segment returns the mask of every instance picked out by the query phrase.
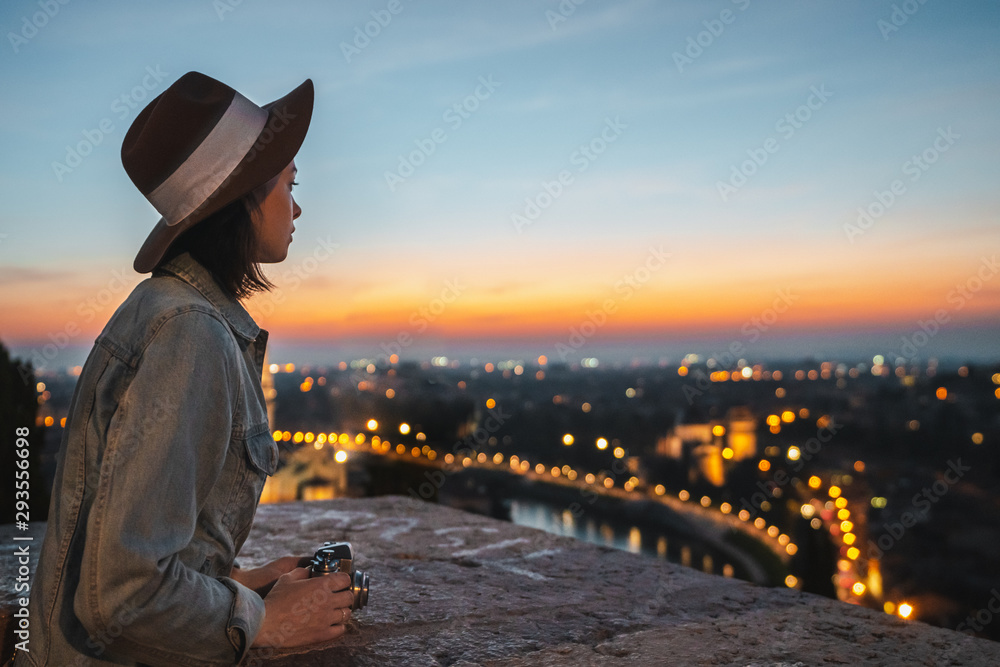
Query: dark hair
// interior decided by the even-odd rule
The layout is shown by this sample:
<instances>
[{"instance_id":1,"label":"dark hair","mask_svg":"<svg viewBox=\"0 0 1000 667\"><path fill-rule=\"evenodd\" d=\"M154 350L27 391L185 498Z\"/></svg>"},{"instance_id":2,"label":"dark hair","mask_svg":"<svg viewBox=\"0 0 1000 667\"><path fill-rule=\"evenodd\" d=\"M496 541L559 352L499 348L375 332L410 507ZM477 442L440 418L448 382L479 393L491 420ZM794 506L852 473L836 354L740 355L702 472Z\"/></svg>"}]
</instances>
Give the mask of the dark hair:
<instances>
[{"instance_id":1,"label":"dark hair","mask_svg":"<svg viewBox=\"0 0 1000 667\"><path fill-rule=\"evenodd\" d=\"M188 229L170 244L157 268L186 251L209 271L223 289L236 300L243 300L258 292L265 292L276 287L263 274L256 259L258 239L251 217L252 213L258 213L264 194L262 186L229 204Z\"/></svg>"}]
</instances>

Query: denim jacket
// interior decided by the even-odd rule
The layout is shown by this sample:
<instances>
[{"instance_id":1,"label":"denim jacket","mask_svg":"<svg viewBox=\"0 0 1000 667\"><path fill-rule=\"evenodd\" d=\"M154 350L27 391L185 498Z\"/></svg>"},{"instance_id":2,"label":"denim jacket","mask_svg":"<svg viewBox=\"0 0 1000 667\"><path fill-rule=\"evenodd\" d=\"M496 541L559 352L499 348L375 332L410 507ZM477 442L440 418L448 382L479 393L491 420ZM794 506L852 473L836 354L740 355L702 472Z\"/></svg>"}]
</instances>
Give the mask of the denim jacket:
<instances>
[{"instance_id":1,"label":"denim jacket","mask_svg":"<svg viewBox=\"0 0 1000 667\"><path fill-rule=\"evenodd\" d=\"M242 659L261 628L264 614L263 599L229 577L236 557L250 529L264 481L275 469L279 454L270 432L261 381L268 331L259 328L240 303L226 295L204 267L185 252L138 284L110 319L89 354L75 388L61 442L48 525L30 595L31 637L28 652L18 652L15 665L231 665Z\"/></svg>"}]
</instances>

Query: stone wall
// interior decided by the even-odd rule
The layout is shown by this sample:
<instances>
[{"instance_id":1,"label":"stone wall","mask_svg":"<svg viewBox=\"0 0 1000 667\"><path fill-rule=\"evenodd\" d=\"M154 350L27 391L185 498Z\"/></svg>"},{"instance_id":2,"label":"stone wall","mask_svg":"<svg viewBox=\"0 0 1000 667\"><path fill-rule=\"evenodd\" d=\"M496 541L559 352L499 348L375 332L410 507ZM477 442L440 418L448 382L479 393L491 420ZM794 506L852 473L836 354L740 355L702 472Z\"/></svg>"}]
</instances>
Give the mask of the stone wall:
<instances>
[{"instance_id":1,"label":"stone wall","mask_svg":"<svg viewBox=\"0 0 1000 667\"><path fill-rule=\"evenodd\" d=\"M254 529L239 561L248 568L284 555L309 555L326 540L350 540L356 550L356 566L371 574L370 605L355 614L344 638L308 650L251 652L247 664L272 666L349 665L691 665L1000 665L1000 644L789 589L763 588L737 580L705 574L650 557L604 548L400 496L260 506Z\"/></svg>"}]
</instances>

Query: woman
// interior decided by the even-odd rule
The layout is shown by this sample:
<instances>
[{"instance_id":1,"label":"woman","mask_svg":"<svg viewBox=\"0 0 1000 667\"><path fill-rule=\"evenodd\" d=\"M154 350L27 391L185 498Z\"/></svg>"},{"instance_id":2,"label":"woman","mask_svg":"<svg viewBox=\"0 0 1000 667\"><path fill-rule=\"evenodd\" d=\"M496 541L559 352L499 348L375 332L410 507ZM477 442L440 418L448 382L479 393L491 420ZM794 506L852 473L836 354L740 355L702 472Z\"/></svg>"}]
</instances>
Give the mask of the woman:
<instances>
[{"instance_id":1,"label":"woman","mask_svg":"<svg viewBox=\"0 0 1000 667\"><path fill-rule=\"evenodd\" d=\"M99 335L78 379L62 439L48 526L30 598L32 636L28 652L18 652L14 665L126 664L175 665L228 665L241 661L251 646L298 646L343 635L353 599L347 574L310 578L301 558L289 556L254 570L239 570L234 561L249 531L265 478L275 470L277 457L260 382L268 332L259 328L239 300L270 287L258 264L284 261L300 209L291 194L296 170L294 159L310 123L314 89L309 79L281 99L260 107L224 84L201 73L188 72L138 114L124 139L121 156L127 174L162 216L134 260L135 270L153 275L136 286Z\"/></svg>"}]
</instances>

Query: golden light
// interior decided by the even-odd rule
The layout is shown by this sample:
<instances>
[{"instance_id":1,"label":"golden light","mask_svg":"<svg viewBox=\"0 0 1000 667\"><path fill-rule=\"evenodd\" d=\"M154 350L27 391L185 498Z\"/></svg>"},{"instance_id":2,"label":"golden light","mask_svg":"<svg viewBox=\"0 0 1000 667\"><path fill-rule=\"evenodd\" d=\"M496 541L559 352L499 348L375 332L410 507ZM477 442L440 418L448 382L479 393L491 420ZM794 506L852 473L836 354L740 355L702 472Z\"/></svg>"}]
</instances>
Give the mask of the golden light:
<instances>
[{"instance_id":1,"label":"golden light","mask_svg":"<svg viewBox=\"0 0 1000 667\"><path fill-rule=\"evenodd\" d=\"M834 504L838 509L843 509L847 507L848 502L845 497L842 496L837 498Z\"/></svg>"},{"instance_id":2,"label":"golden light","mask_svg":"<svg viewBox=\"0 0 1000 667\"><path fill-rule=\"evenodd\" d=\"M588 473L585 477L585 480L587 484L592 484L595 482L596 478L592 473Z\"/></svg>"},{"instance_id":3,"label":"golden light","mask_svg":"<svg viewBox=\"0 0 1000 667\"><path fill-rule=\"evenodd\" d=\"M859 460L854 463L854 467L855 471L859 473L863 473L865 470L865 464L863 461Z\"/></svg>"},{"instance_id":4,"label":"golden light","mask_svg":"<svg viewBox=\"0 0 1000 667\"><path fill-rule=\"evenodd\" d=\"M808 409L806 408L801 408L799 411L798 416L803 419L805 419L809 417L810 413Z\"/></svg>"},{"instance_id":5,"label":"golden light","mask_svg":"<svg viewBox=\"0 0 1000 667\"><path fill-rule=\"evenodd\" d=\"M395 450L398 454L403 455L406 451L406 446L400 443L396 446Z\"/></svg>"},{"instance_id":6,"label":"golden light","mask_svg":"<svg viewBox=\"0 0 1000 667\"><path fill-rule=\"evenodd\" d=\"M356 444L362 444L364 443L366 439L366 435L363 433L358 433L355 438L355 439Z\"/></svg>"},{"instance_id":7,"label":"golden light","mask_svg":"<svg viewBox=\"0 0 1000 667\"><path fill-rule=\"evenodd\" d=\"M775 390L775 396L778 398L784 398L786 395L786 390L780 387ZM776 378L772 375L773 380L774 379L779 379L781 378Z\"/></svg>"},{"instance_id":8,"label":"golden light","mask_svg":"<svg viewBox=\"0 0 1000 667\"><path fill-rule=\"evenodd\" d=\"M316 450L321 450L323 447L323 443L317 440L313 445Z\"/></svg>"},{"instance_id":9,"label":"golden light","mask_svg":"<svg viewBox=\"0 0 1000 667\"><path fill-rule=\"evenodd\" d=\"M772 414L767 417L766 422L769 426L776 426L780 424L781 419L778 415Z\"/></svg>"},{"instance_id":10,"label":"golden light","mask_svg":"<svg viewBox=\"0 0 1000 667\"><path fill-rule=\"evenodd\" d=\"M411 449L411 453L412 457L417 458L422 454L421 449L415 446Z\"/></svg>"},{"instance_id":11,"label":"golden light","mask_svg":"<svg viewBox=\"0 0 1000 667\"><path fill-rule=\"evenodd\" d=\"M734 456L734 452L730 447L725 447L722 451L722 457L727 460L731 460Z\"/></svg>"},{"instance_id":12,"label":"golden light","mask_svg":"<svg viewBox=\"0 0 1000 667\"><path fill-rule=\"evenodd\" d=\"M860 596L864 594L866 587L864 583L860 582L856 582L852 587L852 591L855 595Z\"/></svg>"},{"instance_id":13,"label":"golden light","mask_svg":"<svg viewBox=\"0 0 1000 667\"><path fill-rule=\"evenodd\" d=\"M809 487L813 489L817 489L821 486L822 482L821 478L814 475L809 478L808 483Z\"/></svg>"},{"instance_id":14,"label":"golden light","mask_svg":"<svg viewBox=\"0 0 1000 667\"><path fill-rule=\"evenodd\" d=\"M979 445L983 443L983 434L978 432L971 435L971 439L974 444Z\"/></svg>"},{"instance_id":15,"label":"golden light","mask_svg":"<svg viewBox=\"0 0 1000 667\"><path fill-rule=\"evenodd\" d=\"M563 436L562 441L564 445L569 446L573 444L575 440L572 434L567 433Z\"/></svg>"},{"instance_id":16,"label":"golden light","mask_svg":"<svg viewBox=\"0 0 1000 667\"><path fill-rule=\"evenodd\" d=\"M845 521L850 518L850 511L846 509L840 509L837 514L838 520Z\"/></svg>"},{"instance_id":17,"label":"golden light","mask_svg":"<svg viewBox=\"0 0 1000 667\"><path fill-rule=\"evenodd\" d=\"M496 402L493 398L489 398L486 402L486 406L488 409L492 409L496 406Z\"/></svg>"},{"instance_id":18,"label":"golden light","mask_svg":"<svg viewBox=\"0 0 1000 667\"><path fill-rule=\"evenodd\" d=\"M787 453L787 457L789 460L796 461L800 459L801 453L798 447L793 445L788 448Z\"/></svg>"},{"instance_id":19,"label":"golden light","mask_svg":"<svg viewBox=\"0 0 1000 667\"><path fill-rule=\"evenodd\" d=\"M369 419L366 425L369 430L375 430L378 428L378 424L377 420L373 419Z\"/></svg>"},{"instance_id":20,"label":"golden light","mask_svg":"<svg viewBox=\"0 0 1000 667\"><path fill-rule=\"evenodd\" d=\"M935 395L939 400L943 400L947 399L948 393L947 388L943 387L938 387L935 393Z\"/></svg>"},{"instance_id":21,"label":"golden light","mask_svg":"<svg viewBox=\"0 0 1000 667\"><path fill-rule=\"evenodd\" d=\"M841 496L842 490L837 486L835 485L830 487L828 491L828 495L832 498L837 498Z\"/></svg>"},{"instance_id":22,"label":"golden light","mask_svg":"<svg viewBox=\"0 0 1000 667\"><path fill-rule=\"evenodd\" d=\"M540 463L536 465L534 469L536 474L544 474L545 470L545 465Z\"/></svg>"},{"instance_id":23,"label":"golden light","mask_svg":"<svg viewBox=\"0 0 1000 667\"><path fill-rule=\"evenodd\" d=\"M498 465L502 463L503 461L503 454L498 452L494 455L493 459L493 463Z\"/></svg>"},{"instance_id":24,"label":"golden light","mask_svg":"<svg viewBox=\"0 0 1000 667\"><path fill-rule=\"evenodd\" d=\"M385 393L386 397L390 399L394 398L395 394L395 393L394 389L390 388L388 388Z\"/></svg>"},{"instance_id":25,"label":"golden light","mask_svg":"<svg viewBox=\"0 0 1000 667\"><path fill-rule=\"evenodd\" d=\"M415 437L417 441L424 441L426 440L426 436L427 435L422 432L418 432Z\"/></svg>"},{"instance_id":26,"label":"golden light","mask_svg":"<svg viewBox=\"0 0 1000 667\"><path fill-rule=\"evenodd\" d=\"M767 459L762 459L758 465L759 470L766 472L770 469L770 463Z\"/></svg>"},{"instance_id":27,"label":"golden light","mask_svg":"<svg viewBox=\"0 0 1000 667\"><path fill-rule=\"evenodd\" d=\"M677 371L678 375L682 377L687 376L688 372L688 368L684 366L680 366Z\"/></svg>"},{"instance_id":28,"label":"golden light","mask_svg":"<svg viewBox=\"0 0 1000 667\"><path fill-rule=\"evenodd\" d=\"M557 478L560 476L561 472L560 468L556 467L552 467L551 472L550 470L551 475L555 478Z\"/></svg>"},{"instance_id":29,"label":"golden light","mask_svg":"<svg viewBox=\"0 0 1000 667\"><path fill-rule=\"evenodd\" d=\"M856 560L860 555L860 550L857 548L852 546L847 550L847 555L850 560Z\"/></svg>"},{"instance_id":30,"label":"golden light","mask_svg":"<svg viewBox=\"0 0 1000 667\"><path fill-rule=\"evenodd\" d=\"M626 492L630 492L633 490L634 486L632 482L630 481L626 481L623 486L623 487Z\"/></svg>"},{"instance_id":31,"label":"golden light","mask_svg":"<svg viewBox=\"0 0 1000 667\"><path fill-rule=\"evenodd\" d=\"M334 457L335 461L339 463L343 463L347 460L348 456L347 452L343 450L338 450Z\"/></svg>"},{"instance_id":32,"label":"golden light","mask_svg":"<svg viewBox=\"0 0 1000 667\"><path fill-rule=\"evenodd\" d=\"M741 510L738 514L738 518L743 521L745 521L749 520L750 515L748 511L744 509L745 510Z\"/></svg>"},{"instance_id":33,"label":"golden light","mask_svg":"<svg viewBox=\"0 0 1000 667\"><path fill-rule=\"evenodd\" d=\"M399 430L401 434L405 435L409 434L411 429L409 424L404 422L399 425Z\"/></svg>"},{"instance_id":34,"label":"golden light","mask_svg":"<svg viewBox=\"0 0 1000 667\"><path fill-rule=\"evenodd\" d=\"M778 543L782 546L786 546L790 541L790 537L786 534L781 533L777 539Z\"/></svg>"},{"instance_id":35,"label":"golden light","mask_svg":"<svg viewBox=\"0 0 1000 667\"><path fill-rule=\"evenodd\" d=\"M703 496L700 500L700 504L704 507L708 508L711 504L711 499L707 496Z\"/></svg>"},{"instance_id":36,"label":"golden light","mask_svg":"<svg viewBox=\"0 0 1000 667\"><path fill-rule=\"evenodd\" d=\"M537 360L537 364L540 366L543 366L547 364L547 357L544 355L540 355Z\"/></svg>"},{"instance_id":37,"label":"golden light","mask_svg":"<svg viewBox=\"0 0 1000 667\"><path fill-rule=\"evenodd\" d=\"M304 441L307 443L312 443L315 438L315 435L311 432L306 432L304 435Z\"/></svg>"},{"instance_id":38,"label":"golden light","mask_svg":"<svg viewBox=\"0 0 1000 667\"><path fill-rule=\"evenodd\" d=\"M592 407L590 403L588 402L584 402L581 406L581 408L582 412L587 413L591 412Z\"/></svg>"},{"instance_id":39,"label":"golden light","mask_svg":"<svg viewBox=\"0 0 1000 667\"><path fill-rule=\"evenodd\" d=\"M487 459L487 455L483 452L481 452L477 455L476 459L478 463L485 463Z\"/></svg>"},{"instance_id":40,"label":"golden light","mask_svg":"<svg viewBox=\"0 0 1000 667\"><path fill-rule=\"evenodd\" d=\"M796 577L792 575L788 575L785 579L785 585L790 588L794 588L798 583L798 581Z\"/></svg>"},{"instance_id":41,"label":"golden light","mask_svg":"<svg viewBox=\"0 0 1000 667\"><path fill-rule=\"evenodd\" d=\"M493 372L494 368L495 368L493 363L486 363L484 367L484 372L489 373Z\"/></svg>"},{"instance_id":42,"label":"golden light","mask_svg":"<svg viewBox=\"0 0 1000 667\"><path fill-rule=\"evenodd\" d=\"M272 435L273 440L277 442L277 441L281 441L283 433L279 430L280 431L274 431Z\"/></svg>"},{"instance_id":43,"label":"golden light","mask_svg":"<svg viewBox=\"0 0 1000 667\"><path fill-rule=\"evenodd\" d=\"M793 543L789 543L785 548L787 555L794 555L797 553L798 547Z\"/></svg>"},{"instance_id":44,"label":"golden light","mask_svg":"<svg viewBox=\"0 0 1000 667\"><path fill-rule=\"evenodd\" d=\"M609 478L605 478L603 482L604 486L609 489L613 487L614 483L613 479Z\"/></svg>"},{"instance_id":45,"label":"golden light","mask_svg":"<svg viewBox=\"0 0 1000 667\"><path fill-rule=\"evenodd\" d=\"M338 437L338 443L342 445L346 445L349 441L350 437L347 433L341 433Z\"/></svg>"},{"instance_id":46,"label":"golden light","mask_svg":"<svg viewBox=\"0 0 1000 667\"><path fill-rule=\"evenodd\" d=\"M794 421L796 417L795 413L789 410L787 410L782 412L781 417L781 421L786 423L790 423Z\"/></svg>"},{"instance_id":47,"label":"golden light","mask_svg":"<svg viewBox=\"0 0 1000 667\"><path fill-rule=\"evenodd\" d=\"M444 459L445 463L450 465L454 462L455 458L453 454L449 453L447 453Z\"/></svg>"},{"instance_id":48,"label":"golden light","mask_svg":"<svg viewBox=\"0 0 1000 667\"><path fill-rule=\"evenodd\" d=\"M854 544L856 540L856 536L852 533L845 533L842 538L844 543L849 546Z\"/></svg>"},{"instance_id":49,"label":"golden light","mask_svg":"<svg viewBox=\"0 0 1000 667\"><path fill-rule=\"evenodd\" d=\"M721 425L715 425L712 429L712 434L717 437L725 434L725 427Z\"/></svg>"},{"instance_id":50,"label":"golden light","mask_svg":"<svg viewBox=\"0 0 1000 667\"><path fill-rule=\"evenodd\" d=\"M852 522L847 520L841 522L840 527L842 532L847 533L852 531L854 526Z\"/></svg>"},{"instance_id":51,"label":"golden light","mask_svg":"<svg viewBox=\"0 0 1000 667\"><path fill-rule=\"evenodd\" d=\"M316 436L316 440L320 445L324 444L327 440L327 436L325 433L321 433Z\"/></svg>"},{"instance_id":52,"label":"golden light","mask_svg":"<svg viewBox=\"0 0 1000 667\"><path fill-rule=\"evenodd\" d=\"M908 603L904 602L898 605L898 615L902 618L907 619L911 616L913 611L913 607Z\"/></svg>"},{"instance_id":53,"label":"golden light","mask_svg":"<svg viewBox=\"0 0 1000 667\"><path fill-rule=\"evenodd\" d=\"M620 447L616 447L613 452L614 457L620 459L624 457L625 453L624 449Z\"/></svg>"},{"instance_id":54,"label":"golden light","mask_svg":"<svg viewBox=\"0 0 1000 667\"><path fill-rule=\"evenodd\" d=\"M753 526L762 531L765 528L766 524L765 520L761 516L754 519Z\"/></svg>"},{"instance_id":55,"label":"golden light","mask_svg":"<svg viewBox=\"0 0 1000 667\"><path fill-rule=\"evenodd\" d=\"M296 432L293 437L293 442L297 444L301 443L302 442L304 438L304 434L301 432Z\"/></svg>"},{"instance_id":56,"label":"golden light","mask_svg":"<svg viewBox=\"0 0 1000 667\"><path fill-rule=\"evenodd\" d=\"M800 512L803 518L808 519L812 518L815 514L815 507L811 504L807 503L802 505L800 509Z\"/></svg>"},{"instance_id":57,"label":"golden light","mask_svg":"<svg viewBox=\"0 0 1000 667\"><path fill-rule=\"evenodd\" d=\"M894 614L896 609L896 605L891 601L886 601L883 606L885 613L890 614Z\"/></svg>"},{"instance_id":58,"label":"golden light","mask_svg":"<svg viewBox=\"0 0 1000 667\"><path fill-rule=\"evenodd\" d=\"M599 450L603 450L608 447L608 443L607 438L601 437L596 440L596 445Z\"/></svg>"},{"instance_id":59,"label":"golden light","mask_svg":"<svg viewBox=\"0 0 1000 667\"><path fill-rule=\"evenodd\" d=\"M767 533L770 537L775 538L780 534L780 529L776 526L772 525L767 528Z\"/></svg>"}]
</instances>

